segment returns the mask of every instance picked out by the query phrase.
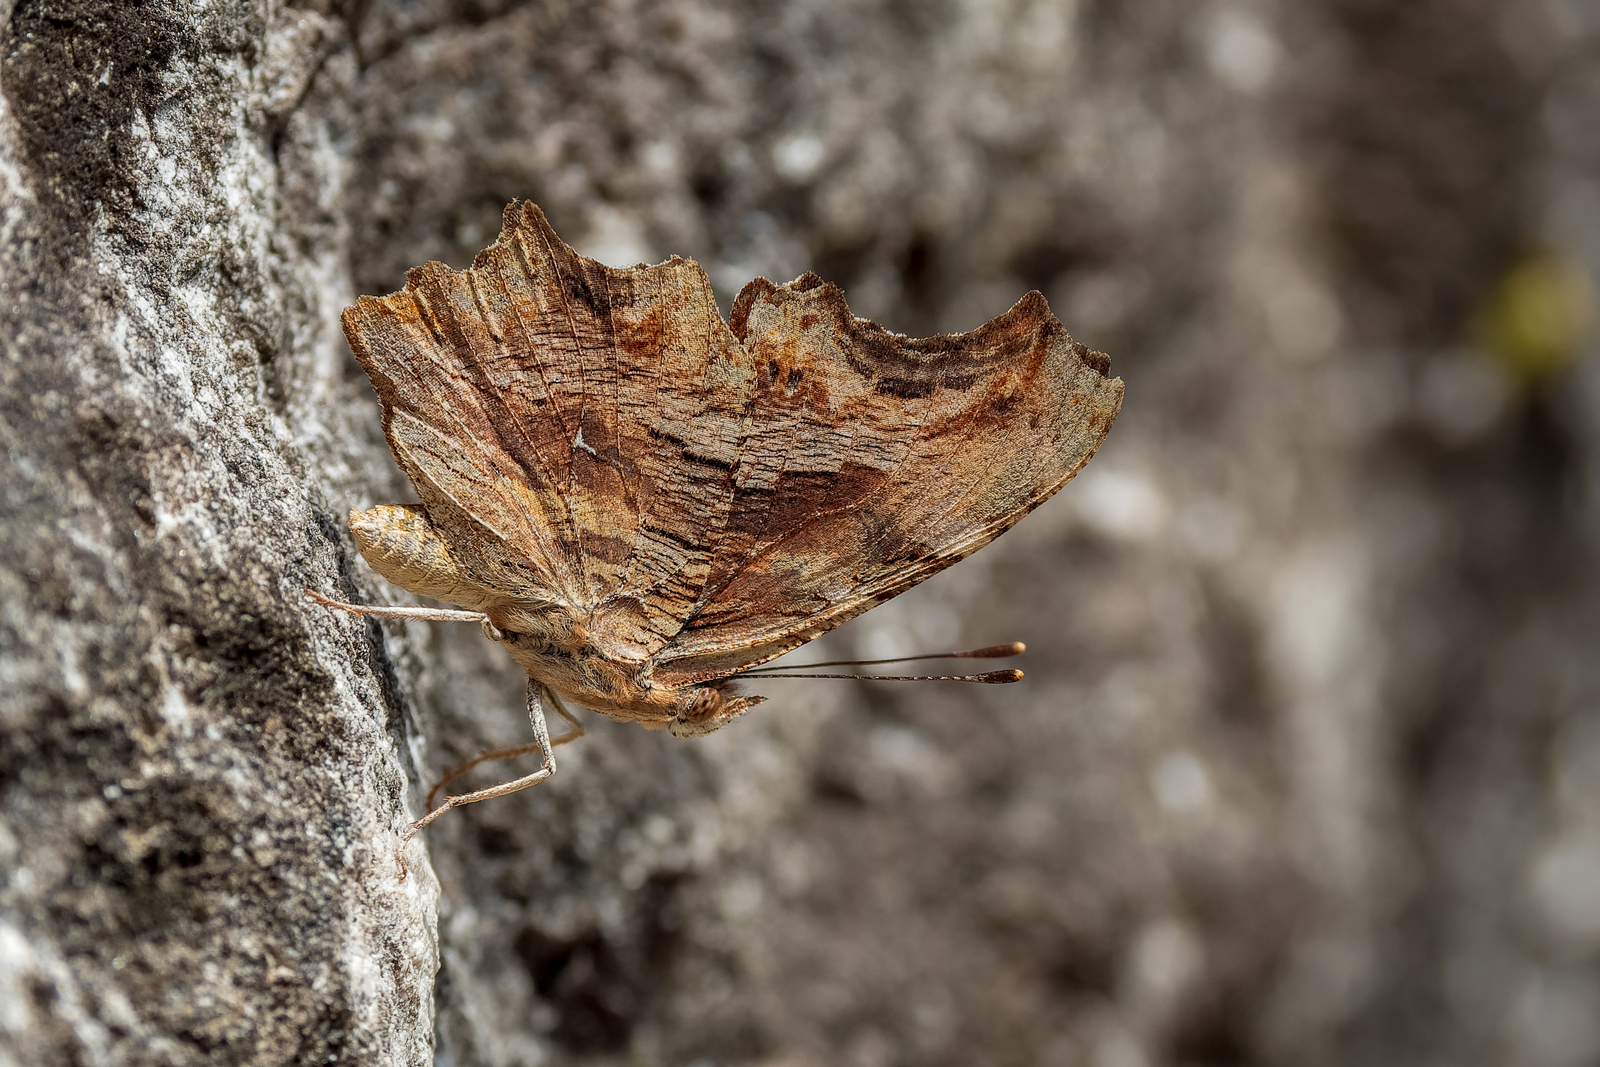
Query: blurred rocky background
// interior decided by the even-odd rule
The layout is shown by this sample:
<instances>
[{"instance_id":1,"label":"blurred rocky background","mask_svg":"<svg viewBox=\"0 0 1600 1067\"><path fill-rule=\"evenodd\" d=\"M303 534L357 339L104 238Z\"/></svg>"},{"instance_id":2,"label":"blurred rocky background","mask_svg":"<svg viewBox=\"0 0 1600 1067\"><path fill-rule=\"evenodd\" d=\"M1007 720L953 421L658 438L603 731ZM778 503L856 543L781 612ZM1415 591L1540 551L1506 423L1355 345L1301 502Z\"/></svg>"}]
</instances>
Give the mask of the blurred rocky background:
<instances>
[{"instance_id":1,"label":"blurred rocky background","mask_svg":"<svg viewBox=\"0 0 1600 1067\"><path fill-rule=\"evenodd\" d=\"M0 0L0 443L0 1062L22 1064L842 1065L1600 1065L1600 370L1593 330L1600 257L1600 8L1587 0L816 0L782 4L697 1L332 0L291 8L268 0ZM524 739L520 675L470 627L359 623L300 602L301 587L402 603L355 555L341 518L348 508L414 498L384 450L372 395L336 328L339 309L431 257L464 267L513 197L535 199L578 249L616 266L686 254L706 265L725 307L746 279L815 270L844 286L857 312L912 335L974 328L1032 288L1128 382L1122 419L1087 473L994 546L792 658L884 655L1025 639L1027 682L1008 688L770 681L770 702L723 733L692 743L596 719L541 788L452 814L428 831L405 883L394 878L394 848L435 773L478 749Z\"/></svg>"}]
</instances>

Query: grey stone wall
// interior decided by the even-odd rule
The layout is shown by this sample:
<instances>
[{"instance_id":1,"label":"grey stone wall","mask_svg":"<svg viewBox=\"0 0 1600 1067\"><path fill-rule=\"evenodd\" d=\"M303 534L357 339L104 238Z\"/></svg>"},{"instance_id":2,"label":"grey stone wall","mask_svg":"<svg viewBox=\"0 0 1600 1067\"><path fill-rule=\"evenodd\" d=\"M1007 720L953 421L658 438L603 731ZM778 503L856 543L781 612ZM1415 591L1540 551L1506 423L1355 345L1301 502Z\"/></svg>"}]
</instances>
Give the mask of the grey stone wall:
<instances>
[{"instance_id":1,"label":"grey stone wall","mask_svg":"<svg viewBox=\"0 0 1600 1067\"><path fill-rule=\"evenodd\" d=\"M1571 311L1600 267L1600 111L1592 70L1600 18L1576 1L958 0L793 3L362 0L315 4L0 0L0 441L0 1063L1034 1065L1414 1063L1581 1065L1600 1061L1600 678L1595 675L1598 366L1585 336L1544 349L1509 334L1518 292ZM339 309L430 257L465 265L512 198L534 198L579 250L620 265L685 253L706 265L725 304L748 277L814 270L844 285L857 312L916 334L975 327L1033 287L1129 384L1122 420L1086 474L991 548L806 650L815 659L1027 640L1026 683L1007 688L770 682L770 702L724 732L690 743L596 719L546 786L440 820L402 882L393 852L434 774L479 749L524 739L519 673L470 627L360 623L301 602L300 588L402 603L355 555L341 518L350 507L414 499L383 447L373 397L336 328Z\"/></svg>"}]
</instances>

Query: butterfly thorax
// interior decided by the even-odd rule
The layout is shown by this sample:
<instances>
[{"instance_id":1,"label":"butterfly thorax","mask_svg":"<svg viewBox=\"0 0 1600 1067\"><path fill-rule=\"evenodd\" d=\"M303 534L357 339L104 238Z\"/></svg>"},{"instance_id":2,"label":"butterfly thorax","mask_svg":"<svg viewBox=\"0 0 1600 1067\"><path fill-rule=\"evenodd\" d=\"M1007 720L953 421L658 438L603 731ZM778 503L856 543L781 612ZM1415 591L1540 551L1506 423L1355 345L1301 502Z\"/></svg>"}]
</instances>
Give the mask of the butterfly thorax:
<instances>
[{"instance_id":1,"label":"butterfly thorax","mask_svg":"<svg viewBox=\"0 0 1600 1067\"><path fill-rule=\"evenodd\" d=\"M569 608L560 605L544 606L493 604L484 608L490 619L484 630L491 638L504 646L529 675L585 706L623 721L636 721L662 727L675 717L684 694L649 682L649 660L624 658L601 646L583 621Z\"/></svg>"},{"instance_id":2,"label":"butterfly thorax","mask_svg":"<svg viewBox=\"0 0 1600 1067\"><path fill-rule=\"evenodd\" d=\"M675 687L659 685L650 679L653 662L619 656L602 647L581 620L562 608L529 609L513 605L489 606L490 621L484 628L533 677L567 699L619 721L639 723L650 729L667 728L679 736L703 734L719 728L760 699L734 696L722 682Z\"/></svg>"}]
</instances>

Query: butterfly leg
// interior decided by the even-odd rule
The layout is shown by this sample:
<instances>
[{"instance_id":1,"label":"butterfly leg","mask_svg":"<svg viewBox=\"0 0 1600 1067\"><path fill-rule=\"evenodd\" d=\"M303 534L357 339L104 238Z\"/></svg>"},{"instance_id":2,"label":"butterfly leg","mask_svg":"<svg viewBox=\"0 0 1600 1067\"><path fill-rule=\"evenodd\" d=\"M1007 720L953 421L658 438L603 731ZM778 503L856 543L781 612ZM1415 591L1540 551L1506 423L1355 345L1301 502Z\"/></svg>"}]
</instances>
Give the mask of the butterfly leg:
<instances>
[{"instance_id":1,"label":"butterfly leg","mask_svg":"<svg viewBox=\"0 0 1600 1067\"><path fill-rule=\"evenodd\" d=\"M443 609L357 605L331 599L311 589L307 589L303 591L307 598L329 608L343 611L358 615L373 617L486 623L489 617L483 612Z\"/></svg>"},{"instance_id":2,"label":"butterfly leg","mask_svg":"<svg viewBox=\"0 0 1600 1067\"><path fill-rule=\"evenodd\" d=\"M582 724L566 707L553 690L546 688L545 692L551 700L553 706L559 715L563 718L570 728L567 733L552 741L552 745L559 745L586 735L586 731Z\"/></svg>"},{"instance_id":3,"label":"butterfly leg","mask_svg":"<svg viewBox=\"0 0 1600 1067\"><path fill-rule=\"evenodd\" d=\"M527 705L535 736L535 742L524 747L524 751L541 751L544 756L541 769L522 778L470 793L448 796L443 803L412 824L402 837L399 847L400 878L404 879L406 872L403 856L404 849L413 837L446 812L462 805L504 796L538 784L551 776L556 771L553 750L544 716L540 694L549 692L543 685L530 677L527 684ZM552 696L552 704L571 722L576 722L570 718ZM570 732L560 740L572 739L576 734Z\"/></svg>"},{"instance_id":4,"label":"butterfly leg","mask_svg":"<svg viewBox=\"0 0 1600 1067\"><path fill-rule=\"evenodd\" d=\"M483 763L515 758L542 750L540 741L525 744L485 751L445 773L431 788L427 798L426 807L432 811L437 793L450 783ZM580 721L571 714L552 690L544 689L545 695L549 697L553 708L565 721L569 727L566 733L550 739L549 743L552 748L583 737L586 732Z\"/></svg>"}]
</instances>

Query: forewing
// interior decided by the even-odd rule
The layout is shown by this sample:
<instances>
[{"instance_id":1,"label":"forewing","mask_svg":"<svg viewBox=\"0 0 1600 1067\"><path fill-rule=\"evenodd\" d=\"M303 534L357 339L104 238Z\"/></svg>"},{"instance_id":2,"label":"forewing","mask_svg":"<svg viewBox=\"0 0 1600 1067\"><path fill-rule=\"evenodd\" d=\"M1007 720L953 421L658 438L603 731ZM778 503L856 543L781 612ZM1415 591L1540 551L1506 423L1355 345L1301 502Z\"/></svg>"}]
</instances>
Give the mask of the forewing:
<instances>
[{"instance_id":1,"label":"forewing","mask_svg":"<svg viewBox=\"0 0 1600 1067\"><path fill-rule=\"evenodd\" d=\"M736 301L731 327L748 351L756 375L748 406L750 429L734 479L734 495L708 578L682 629L658 656L657 681L674 685L721 676L784 652L914 585L987 543L1064 485L1098 449L1120 407L1122 382L1109 377L1109 360L1072 340L1037 292L973 333L915 341L851 316L841 291L809 274L781 288L758 278Z\"/></svg>"}]
</instances>

